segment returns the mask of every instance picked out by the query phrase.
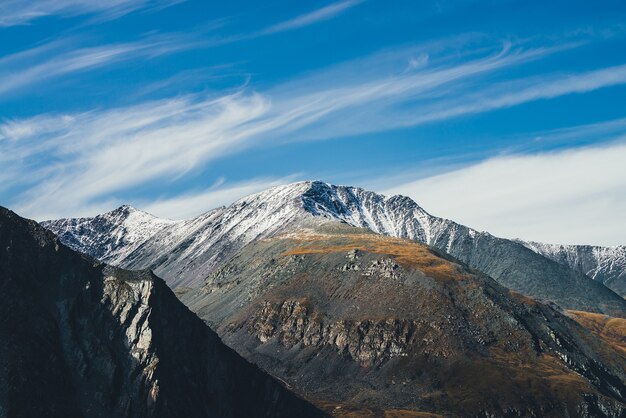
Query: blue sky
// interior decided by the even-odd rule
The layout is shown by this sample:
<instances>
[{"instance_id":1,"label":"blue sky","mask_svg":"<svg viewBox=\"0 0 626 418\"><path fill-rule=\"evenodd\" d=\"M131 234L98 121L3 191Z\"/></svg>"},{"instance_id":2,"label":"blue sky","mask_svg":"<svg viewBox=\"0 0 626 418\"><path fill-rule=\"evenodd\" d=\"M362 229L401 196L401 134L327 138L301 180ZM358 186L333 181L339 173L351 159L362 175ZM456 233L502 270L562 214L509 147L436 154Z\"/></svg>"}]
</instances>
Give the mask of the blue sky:
<instances>
[{"instance_id":1,"label":"blue sky","mask_svg":"<svg viewBox=\"0 0 626 418\"><path fill-rule=\"evenodd\" d=\"M431 212L498 235L563 243L626 244L626 53L626 4L622 1L401 1L349 0L332 2L254 1L208 2L192 0L39 0L7 0L0 5L0 203L34 219L95 215L127 202L163 217L190 217L272 185L306 179L361 186L381 192L407 194Z\"/></svg>"}]
</instances>

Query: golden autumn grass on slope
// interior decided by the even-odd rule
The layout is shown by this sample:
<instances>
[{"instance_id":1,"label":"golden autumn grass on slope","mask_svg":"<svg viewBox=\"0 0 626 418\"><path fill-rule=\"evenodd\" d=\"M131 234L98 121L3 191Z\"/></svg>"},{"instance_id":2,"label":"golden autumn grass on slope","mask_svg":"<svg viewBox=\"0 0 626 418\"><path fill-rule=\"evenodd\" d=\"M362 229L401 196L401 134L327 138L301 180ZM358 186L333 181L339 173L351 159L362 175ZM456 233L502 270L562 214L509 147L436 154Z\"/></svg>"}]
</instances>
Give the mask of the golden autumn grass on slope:
<instances>
[{"instance_id":1,"label":"golden autumn grass on slope","mask_svg":"<svg viewBox=\"0 0 626 418\"><path fill-rule=\"evenodd\" d=\"M375 418L379 417L384 418L439 418L443 416L441 415L430 413L396 409L389 409L391 410L377 411L364 410L352 411L348 411L336 410L332 412L333 416L340 418Z\"/></svg>"},{"instance_id":2,"label":"golden autumn grass on slope","mask_svg":"<svg viewBox=\"0 0 626 418\"><path fill-rule=\"evenodd\" d=\"M443 280L459 280L467 277L467 272L459 265L445 259L434 253L432 249L425 245L406 240L366 233L361 234L332 235L313 233L300 233L281 237L296 241L297 247L285 252L282 256L312 254L325 254L343 252L354 250L390 256L394 258L397 263L409 268L415 268L432 278Z\"/></svg>"},{"instance_id":3,"label":"golden autumn grass on slope","mask_svg":"<svg viewBox=\"0 0 626 418\"><path fill-rule=\"evenodd\" d=\"M606 315L581 311L569 310L568 315L598 336L626 358L626 319L611 317Z\"/></svg>"},{"instance_id":4,"label":"golden autumn grass on slope","mask_svg":"<svg viewBox=\"0 0 626 418\"><path fill-rule=\"evenodd\" d=\"M336 418L421 418L442 418L443 416L439 414L398 408L383 409L361 408L348 405L318 400L316 403L319 407L330 415Z\"/></svg>"}]
</instances>

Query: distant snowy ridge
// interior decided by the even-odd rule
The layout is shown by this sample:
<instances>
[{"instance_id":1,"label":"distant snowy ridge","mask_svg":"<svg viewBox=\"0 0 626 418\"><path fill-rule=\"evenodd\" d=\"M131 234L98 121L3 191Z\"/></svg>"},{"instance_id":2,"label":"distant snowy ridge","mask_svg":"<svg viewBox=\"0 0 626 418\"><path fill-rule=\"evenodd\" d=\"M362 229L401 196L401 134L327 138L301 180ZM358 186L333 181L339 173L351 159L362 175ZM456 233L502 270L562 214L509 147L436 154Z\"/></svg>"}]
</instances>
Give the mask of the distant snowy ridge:
<instances>
[{"instance_id":1,"label":"distant snowy ridge","mask_svg":"<svg viewBox=\"0 0 626 418\"><path fill-rule=\"evenodd\" d=\"M171 286L200 287L210 273L252 241L288 231L311 222L344 222L353 226L368 228L377 233L414 240L431 245L484 272L511 289L530 296L553 300L563 306L591 310L621 312L626 302L601 284L593 282L586 276L536 253L517 242L495 237L488 233L475 230L446 219L432 216L411 199L403 196L388 197L356 187L337 186L317 181L295 183L276 187L243 198L229 206L215 209L193 219L180 221L162 221L145 213L141 218L143 222L129 221L119 213L135 214L136 210L117 210L91 219L47 221L42 224L54 232L68 245L106 261L131 269L151 268Z\"/></svg>"},{"instance_id":2,"label":"distant snowy ridge","mask_svg":"<svg viewBox=\"0 0 626 418\"><path fill-rule=\"evenodd\" d=\"M584 245L568 245L548 244L530 241L516 240L537 253L589 276L591 278L604 284L622 296L626 298L626 246L622 245L618 246L608 247Z\"/></svg>"}]
</instances>

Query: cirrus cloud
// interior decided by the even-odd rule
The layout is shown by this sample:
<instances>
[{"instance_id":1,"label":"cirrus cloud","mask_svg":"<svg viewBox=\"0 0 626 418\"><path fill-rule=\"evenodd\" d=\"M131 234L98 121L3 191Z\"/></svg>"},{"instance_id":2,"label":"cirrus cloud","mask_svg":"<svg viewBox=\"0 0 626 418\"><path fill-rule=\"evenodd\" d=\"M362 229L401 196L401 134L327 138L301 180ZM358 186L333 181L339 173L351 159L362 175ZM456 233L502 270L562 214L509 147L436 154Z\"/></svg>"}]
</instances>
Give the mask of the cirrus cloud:
<instances>
[{"instance_id":1,"label":"cirrus cloud","mask_svg":"<svg viewBox=\"0 0 626 418\"><path fill-rule=\"evenodd\" d=\"M245 149L315 139L327 139L367 132L382 131L433 122L510 106L530 101L586 91L626 82L625 67L619 66L566 75L549 75L494 84L489 79L495 75L506 76L506 69L538 60L572 46L528 48L507 43L500 49L481 47L460 54L444 43L396 49L350 62L261 91L256 91L247 86L232 92L217 94L190 94L118 108L93 110L70 114L46 114L24 119L9 119L0 124L0 160L10 180L0 184L0 198L26 215L37 219L81 215L132 190L139 191L143 185L159 182L164 186L186 177L192 177L210 162ZM410 57L429 54L423 65L407 70L406 64ZM355 67L369 68L367 72L354 72ZM512 84L520 86L514 91L509 90Z\"/></svg>"},{"instance_id":2,"label":"cirrus cloud","mask_svg":"<svg viewBox=\"0 0 626 418\"><path fill-rule=\"evenodd\" d=\"M0 27L4 27L27 24L39 18L55 15L65 17L92 14L98 15L100 19L113 19L140 9L162 9L185 0L110 0L104 1L82 0L3 0L0 4Z\"/></svg>"}]
</instances>

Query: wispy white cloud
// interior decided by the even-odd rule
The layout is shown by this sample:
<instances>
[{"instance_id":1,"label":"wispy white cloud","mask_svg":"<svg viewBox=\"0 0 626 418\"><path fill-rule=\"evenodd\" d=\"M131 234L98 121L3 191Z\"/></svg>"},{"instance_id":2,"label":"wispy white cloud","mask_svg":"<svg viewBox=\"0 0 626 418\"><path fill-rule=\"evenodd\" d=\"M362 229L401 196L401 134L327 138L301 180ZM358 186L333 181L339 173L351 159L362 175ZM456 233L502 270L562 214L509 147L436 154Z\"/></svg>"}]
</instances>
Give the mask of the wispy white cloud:
<instances>
[{"instance_id":1,"label":"wispy white cloud","mask_svg":"<svg viewBox=\"0 0 626 418\"><path fill-rule=\"evenodd\" d=\"M506 69L522 65L579 45L567 43L553 47L523 49L505 42L501 51L476 57L452 63L448 54L425 58L428 54L420 48L409 48L387 52L332 68L282 85L267 92L273 103L273 111L290 120L284 128L290 131L289 140L324 139L415 126L514 106L533 101L583 93L626 83L626 64L584 72L564 74L546 74L494 82ZM423 56L420 65L411 66L411 57ZM435 50L442 47L434 44Z\"/></svg>"},{"instance_id":2,"label":"wispy white cloud","mask_svg":"<svg viewBox=\"0 0 626 418\"><path fill-rule=\"evenodd\" d=\"M419 125L515 106L524 103L575 94L580 94L626 83L626 64L577 73L551 74L494 82L481 76L488 74L500 73L505 69L553 54L557 49L542 49L521 51L506 47L501 53L482 60L473 60L457 65L440 64L435 60L425 67L397 75L359 79L356 70L351 81L349 75L331 73L284 87L279 90L298 91L310 108L318 107L318 117L324 117L324 124L314 126L301 134L302 139L311 139L358 134ZM307 118L316 113L308 112ZM351 111L341 111L348 107Z\"/></svg>"},{"instance_id":3,"label":"wispy white cloud","mask_svg":"<svg viewBox=\"0 0 626 418\"><path fill-rule=\"evenodd\" d=\"M13 180L0 185L0 191L18 185L25 191L6 202L28 216L39 218L84 214L86 210L130 190L136 190L145 184L160 181L164 186L184 176L192 176L211 161L249 147L292 141L329 138L366 132L381 131L495 109L534 100L595 89L626 81L623 67L615 67L576 74L547 76L537 79L515 81L523 88L511 93L510 86L487 83L485 76L503 73L506 69L553 54L562 48L524 48L508 44L498 53L481 46L479 50L465 51L460 62L452 59L459 56L458 51L448 45L406 48L385 52L292 81L263 92L257 92L247 86L236 92L219 96L187 95L120 108L65 115L41 115L30 119L6 120L0 126L0 161ZM407 61L427 53L429 59L407 71ZM190 195L183 198L196 202L208 201ZM171 202L161 207L183 207Z\"/></svg>"},{"instance_id":4,"label":"wispy white cloud","mask_svg":"<svg viewBox=\"0 0 626 418\"><path fill-rule=\"evenodd\" d=\"M16 176L12 182L1 186L8 187L20 183L27 188L18 205L23 212L38 217L47 217L71 208L80 212L83 207L92 207L93 200L98 200L155 179L171 179L179 177L212 159L232 152L242 145L243 140L252 136L261 128L249 123L267 111L269 104L264 98L256 94L245 95L237 94L213 98L190 96L146 103L132 107L70 115L54 115L4 123L0 145L3 166L8 170L22 171L23 175Z\"/></svg>"},{"instance_id":5,"label":"wispy white cloud","mask_svg":"<svg viewBox=\"0 0 626 418\"><path fill-rule=\"evenodd\" d=\"M364 0L347 0L334 3L310 13L272 26L258 31L225 37L210 37L206 34L224 25L224 19L219 19L185 33L151 34L140 40L94 46L81 46L78 38L68 38L56 40L0 58L0 96L64 76L107 66L129 60L154 57L182 50L194 48L208 48L298 28L331 18L363 1ZM0 4L0 28L4 18L6 24L18 22L18 14L26 21L50 14L81 14L94 12L124 14L137 9L165 7L186 0L116 0L101 3L82 0L44 0L40 2L30 2L19 0L11 0ZM153 83L153 87L167 82Z\"/></svg>"},{"instance_id":6,"label":"wispy white cloud","mask_svg":"<svg viewBox=\"0 0 626 418\"><path fill-rule=\"evenodd\" d=\"M39 18L55 15L65 17L92 14L97 14L104 19L112 19L140 9L163 8L185 0L110 0L104 1L82 0L4 0L0 4L0 27L14 26L27 24Z\"/></svg>"},{"instance_id":7,"label":"wispy white cloud","mask_svg":"<svg viewBox=\"0 0 626 418\"><path fill-rule=\"evenodd\" d=\"M451 172L402 184L386 190L386 194L401 194L410 196L430 212L499 236L565 244L625 245L626 229L626 168L626 130L621 138L608 145L580 148L554 152L525 155L511 155L494 158Z\"/></svg>"},{"instance_id":8,"label":"wispy white cloud","mask_svg":"<svg viewBox=\"0 0 626 418\"><path fill-rule=\"evenodd\" d=\"M268 34L282 32L302 28L322 21L331 19L362 2L364 0L343 0L326 6L311 12L277 24L271 26L259 32L258 34Z\"/></svg>"},{"instance_id":9,"label":"wispy white cloud","mask_svg":"<svg viewBox=\"0 0 626 418\"><path fill-rule=\"evenodd\" d=\"M365 1L366 0L343 0L302 15L256 30L237 34L229 36L215 38L210 41L213 46L224 45L242 41L247 41L278 33L294 30L315 24L316 23L331 19L337 16L351 8Z\"/></svg>"},{"instance_id":10,"label":"wispy white cloud","mask_svg":"<svg viewBox=\"0 0 626 418\"><path fill-rule=\"evenodd\" d=\"M55 41L0 58L0 96L32 86L39 85L47 81L68 75L95 69L125 61L146 58L153 58L157 56L194 47L198 42L194 39L182 34L159 34L149 36L137 41L89 47L75 47L76 39L67 39Z\"/></svg>"},{"instance_id":11,"label":"wispy white cloud","mask_svg":"<svg viewBox=\"0 0 626 418\"><path fill-rule=\"evenodd\" d=\"M417 106L408 108L396 114L397 123L401 126L412 126L423 123L452 118L458 116L484 112L496 109L511 107L527 102L558 97L571 94L579 94L626 83L626 65L620 65L592 71L567 75L550 75L539 78L533 78L518 80L510 80L505 83L480 90L452 100L448 97L440 101L435 101L425 106ZM416 115L418 109L420 114Z\"/></svg>"}]
</instances>

